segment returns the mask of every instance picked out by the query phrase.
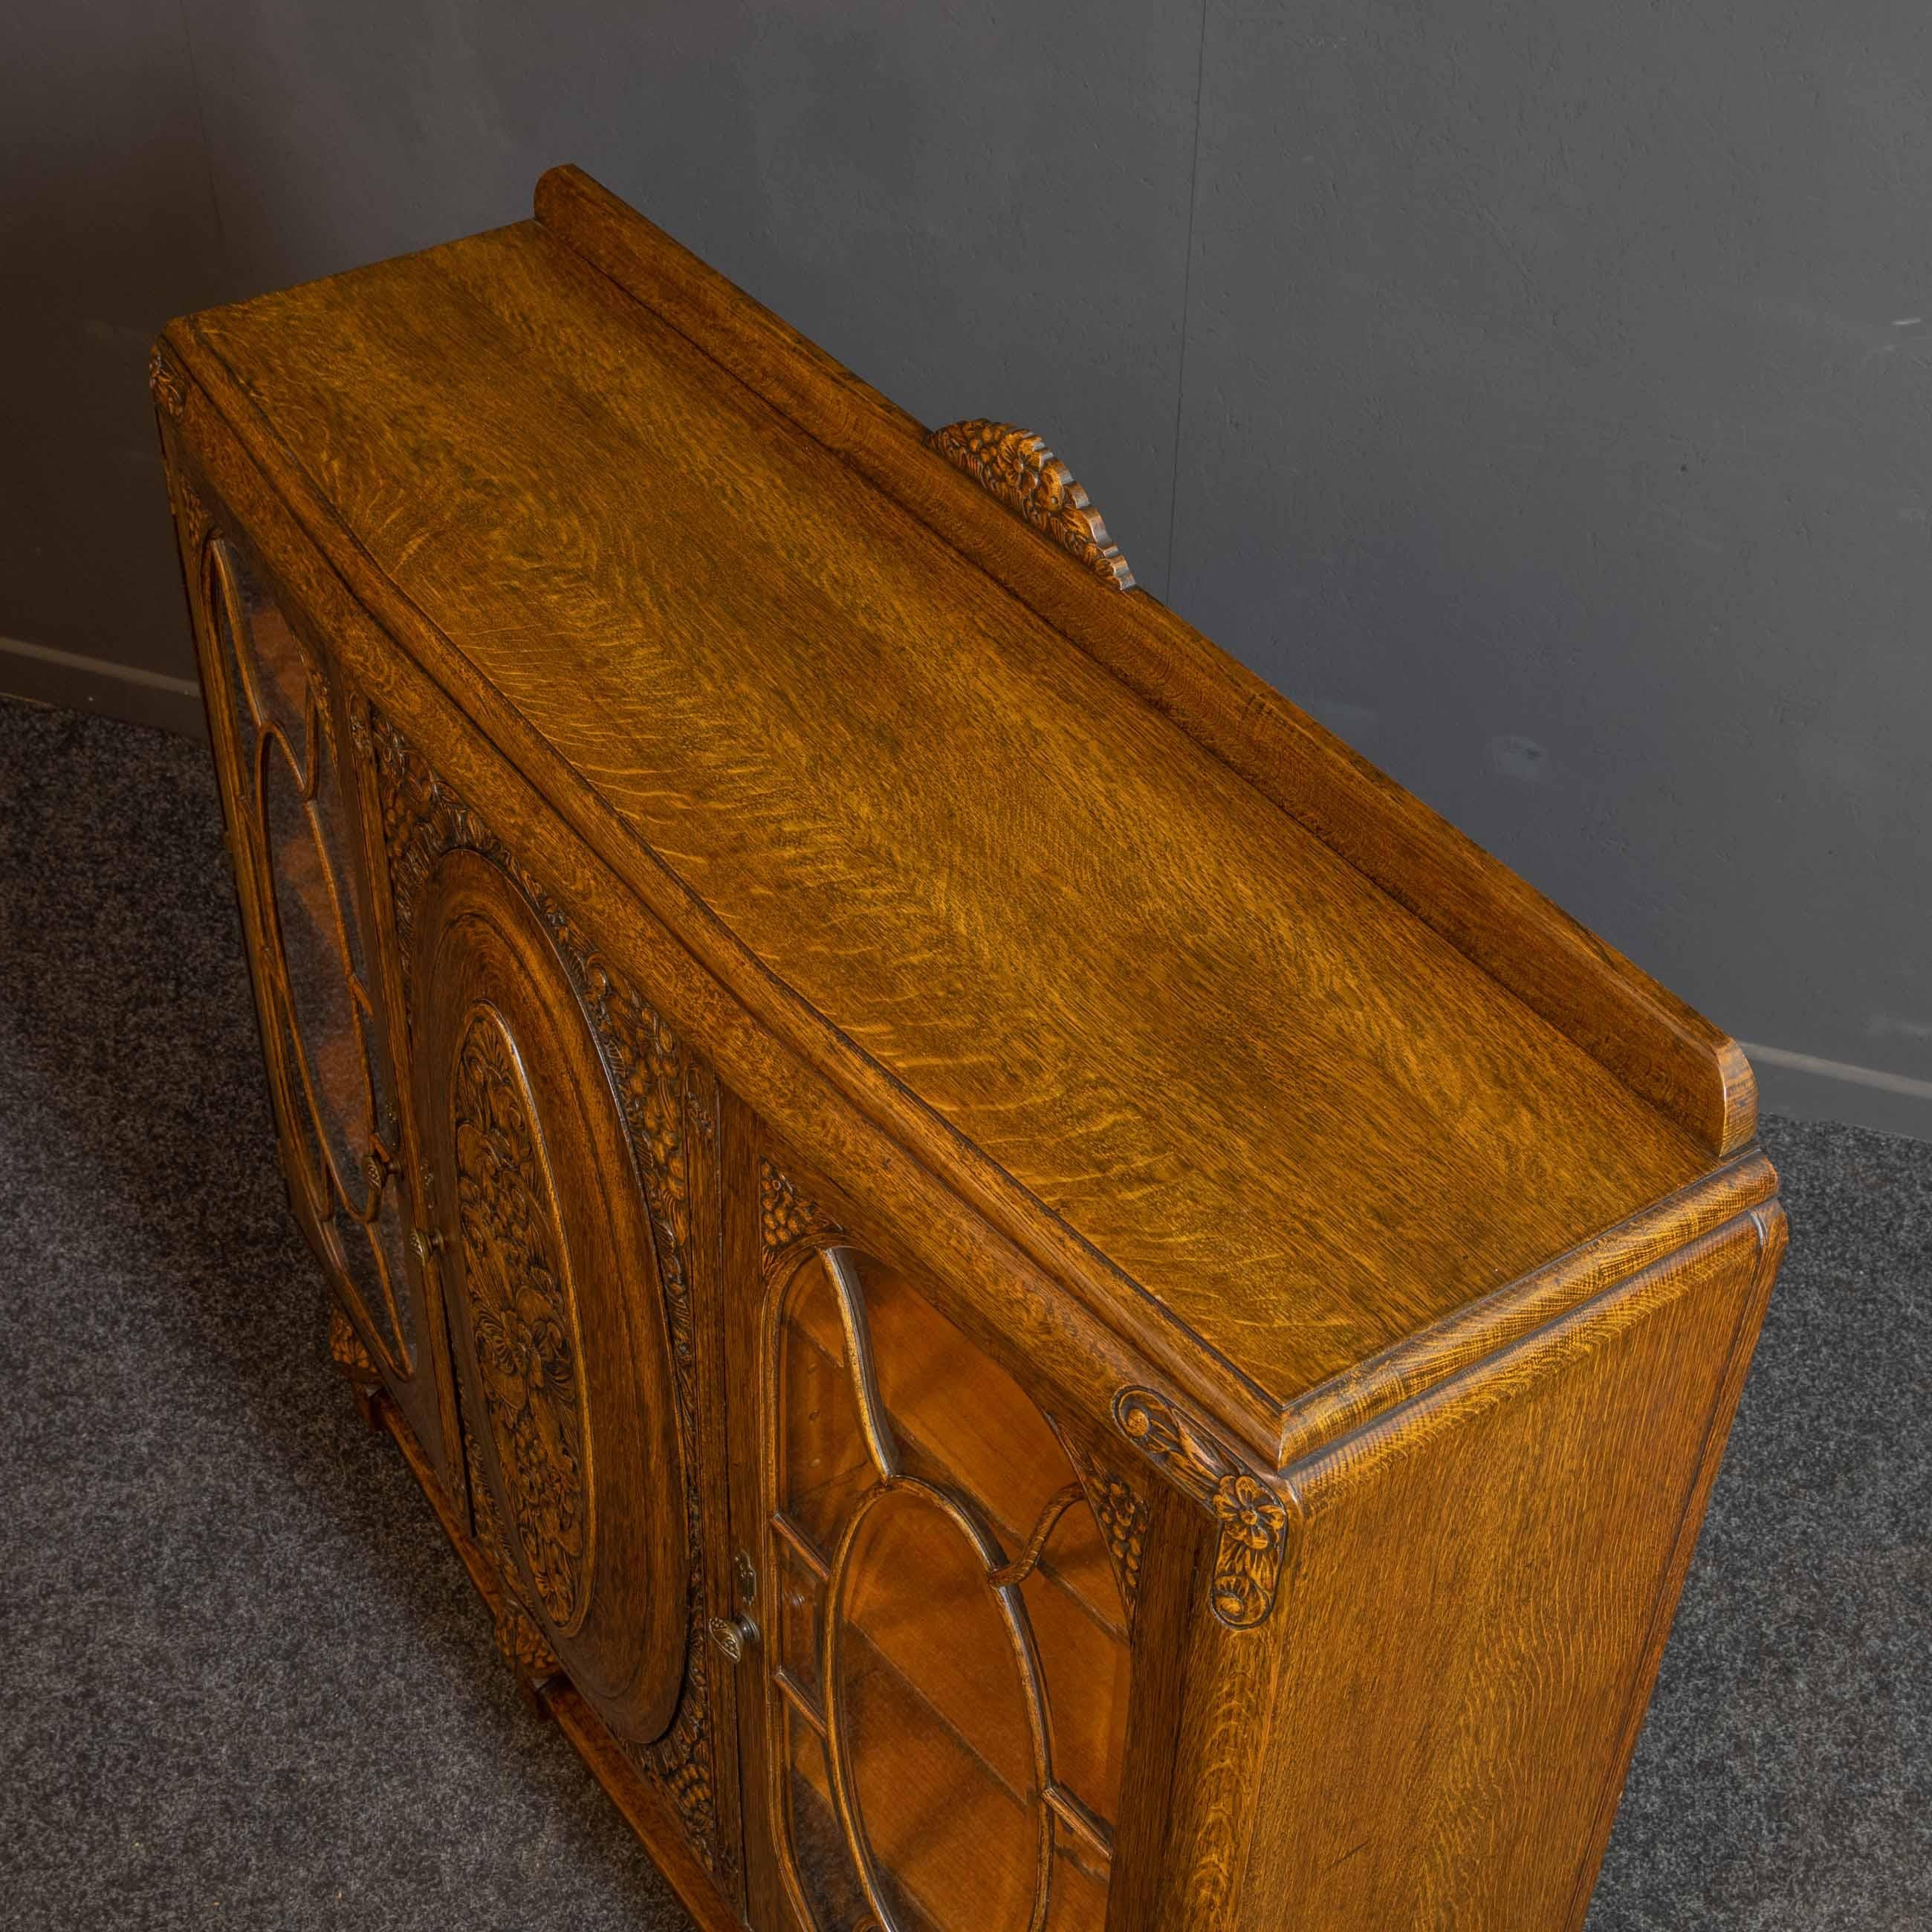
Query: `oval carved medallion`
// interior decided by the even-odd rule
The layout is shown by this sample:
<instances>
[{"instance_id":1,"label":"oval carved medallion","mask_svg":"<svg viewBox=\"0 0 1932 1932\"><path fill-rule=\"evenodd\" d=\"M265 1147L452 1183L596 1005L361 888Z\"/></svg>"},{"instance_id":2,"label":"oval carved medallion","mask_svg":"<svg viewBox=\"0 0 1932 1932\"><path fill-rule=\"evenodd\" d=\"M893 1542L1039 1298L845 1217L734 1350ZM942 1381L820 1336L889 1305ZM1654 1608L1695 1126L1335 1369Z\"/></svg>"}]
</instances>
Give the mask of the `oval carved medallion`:
<instances>
[{"instance_id":1,"label":"oval carved medallion","mask_svg":"<svg viewBox=\"0 0 1932 1932\"><path fill-rule=\"evenodd\" d=\"M641 1172L626 1110L631 1089L616 1081L584 988L528 886L482 851L458 847L428 860L412 899L408 984L428 1204L458 1373L458 1411L472 1444L470 1490L506 1596L532 1619L562 1670L620 1739L686 1760L700 1702L685 1698L692 1618L705 1610L679 1406L678 1310L660 1252L682 1261L669 1221L661 1250L650 1204L658 1170Z\"/></svg>"},{"instance_id":2,"label":"oval carved medallion","mask_svg":"<svg viewBox=\"0 0 1932 1932\"><path fill-rule=\"evenodd\" d=\"M580 1369L581 1348L552 1190L532 1125L533 1106L514 1044L498 1015L486 1006L472 1012L462 1036L452 1095L459 1230L470 1321L486 1408L510 1505L512 1526L543 1609L561 1631L574 1629L584 1600L591 1504L587 1426Z\"/></svg>"}]
</instances>

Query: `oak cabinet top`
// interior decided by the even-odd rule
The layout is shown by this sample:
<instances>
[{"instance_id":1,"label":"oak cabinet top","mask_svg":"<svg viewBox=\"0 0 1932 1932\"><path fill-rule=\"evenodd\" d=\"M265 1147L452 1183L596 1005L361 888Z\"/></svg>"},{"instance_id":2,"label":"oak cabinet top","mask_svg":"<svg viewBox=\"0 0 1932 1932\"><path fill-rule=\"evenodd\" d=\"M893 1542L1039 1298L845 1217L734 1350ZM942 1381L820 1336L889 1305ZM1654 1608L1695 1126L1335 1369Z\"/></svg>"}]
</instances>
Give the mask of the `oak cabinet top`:
<instances>
[{"instance_id":1,"label":"oak cabinet top","mask_svg":"<svg viewBox=\"0 0 1932 1932\"><path fill-rule=\"evenodd\" d=\"M574 171L547 178L538 219L175 324L170 347L366 606L734 992L932 1167L1056 1262L1117 1329L1150 1325L1204 1362L1252 1440L1314 1391L1712 1174L1750 1138L1749 1078L1733 1047L1320 733L1144 596L1099 581L921 445L914 426ZM1146 670L1118 665L1125 624L1148 637ZM1216 722L1198 692L1219 677L1238 694Z\"/></svg>"}]
</instances>

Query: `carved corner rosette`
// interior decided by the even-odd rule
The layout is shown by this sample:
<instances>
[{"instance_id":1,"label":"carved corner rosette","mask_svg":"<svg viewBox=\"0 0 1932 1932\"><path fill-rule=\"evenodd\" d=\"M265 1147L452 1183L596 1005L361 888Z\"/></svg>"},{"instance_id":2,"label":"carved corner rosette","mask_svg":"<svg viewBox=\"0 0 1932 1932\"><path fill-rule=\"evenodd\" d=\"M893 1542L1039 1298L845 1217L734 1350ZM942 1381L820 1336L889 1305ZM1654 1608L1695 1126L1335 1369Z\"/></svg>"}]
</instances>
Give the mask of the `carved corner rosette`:
<instances>
[{"instance_id":1,"label":"carved corner rosette","mask_svg":"<svg viewBox=\"0 0 1932 1932\"><path fill-rule=\"evenodd\" d=\"M702 1634L706 1616L702 1505L696 1482L698 1427L695 1325L692 1301L689 1142L697 1070L673 1028L578 926L568 911L380 711L371 707L367 722L405 982L411 974L415 927L422 891L440 859L452 850L470 850L499 868L521 892L542 923L580 1001L614 1090L647 1210L670 1344L676 1421L683 1456L690 1573L685 1682L670 1730L655 1743L623 1748L668 1792L699 1858L714 1872L736 1864L718 1832L710 1670Z\"/></svg>"},{"instance_id":2,"label":"carved corner rosette","mask_svg":"<svg viewBox=\"0 0 1932 1932\"><path fill-rule=\"evenodd\" d=\"M1133 573L1086 492L1039 435L1015 425L976 418L949 424L930 434L929 446L1028 524L1058 543L1090 570L1122 591L1136 587Z\"/></svg>"},{"instance_id":3,"label":"carved corner rosette","mask_svg":"<svg viewBox=\"0 0 1932 1932\"><path fill-rule=\"evenodd\" d=\"M1130 1442L1176 1486L1216 1519L1218 1534L1210 1594L1214 1614L1225 1624L1235 1629L1251 1629L1265 1622L1272 1609L1299 1508L1292 1490L1262 1477L1205 1427L1157 1393L1142 1387L1120 1390L1112 1406L1115 1425Z\"/></svg>"}]
</instances>

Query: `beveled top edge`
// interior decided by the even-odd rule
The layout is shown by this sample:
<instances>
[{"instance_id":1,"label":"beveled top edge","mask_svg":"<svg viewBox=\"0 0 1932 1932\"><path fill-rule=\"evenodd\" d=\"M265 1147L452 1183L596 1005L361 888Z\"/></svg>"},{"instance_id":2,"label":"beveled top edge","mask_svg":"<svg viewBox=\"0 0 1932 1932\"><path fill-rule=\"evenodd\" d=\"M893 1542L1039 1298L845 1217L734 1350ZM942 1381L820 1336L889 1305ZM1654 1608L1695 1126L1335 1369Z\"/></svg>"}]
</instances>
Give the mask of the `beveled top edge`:
<instances>
[{"instance_id":1,"label":"beveled top edge","mask_svg":"<svg viewBox=\"0 0 1932 1932\"><path fill-rule=\"evenodd\" d=\"M1531 1273L1463 1306L1438 1322L1286 1403L1274 1452L1277 1467L1298 1461L1522 1339L1778 1196L1778 1176L1761 1148L1753 1147L1724 1166Z\"/></svg>"}]
</instances>

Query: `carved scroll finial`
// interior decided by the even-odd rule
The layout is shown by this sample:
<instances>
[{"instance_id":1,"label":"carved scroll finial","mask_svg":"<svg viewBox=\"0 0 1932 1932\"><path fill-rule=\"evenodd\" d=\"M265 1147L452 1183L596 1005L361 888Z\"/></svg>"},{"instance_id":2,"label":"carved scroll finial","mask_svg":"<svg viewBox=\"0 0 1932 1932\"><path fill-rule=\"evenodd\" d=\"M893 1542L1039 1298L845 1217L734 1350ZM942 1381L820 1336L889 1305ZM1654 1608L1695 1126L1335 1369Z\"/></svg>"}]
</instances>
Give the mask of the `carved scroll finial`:
<instances>
[{"instance_id":1,"label":"carved scroll finial","mask_svg":"<svg viewBox=\"0 0 1932 1932\"><path fill-rule=\"evenodd\" d=\"M938 429L928 439L931 446L1030 524L1058 542L1094 572L1121 590L1135 588L1136 579L1126 560L1108 534L1100 514L1065 465L1048 448L1041 436L1021 428L983 419L968 419Z\"/></svg>"},{"instance_id":2,"label":"carved scroll finial","mask_svg":"<svg viewBox=\"0 0 1932 1932\"><path fill-rule=\"evenodd\" d=\"M1250 1628L1265 1621L1274 1604L1288 1540L1292 1494L1272 1485L1245 1465L1206 1429L1151 1390L1130 1387L1119 1392L1114 1403L1114 1421L1124 1436L1184 1492L1214 1514L1219 1528L1210 1600L1217 1618L1234 1628Z\"/></svg>"}]
</instances>

